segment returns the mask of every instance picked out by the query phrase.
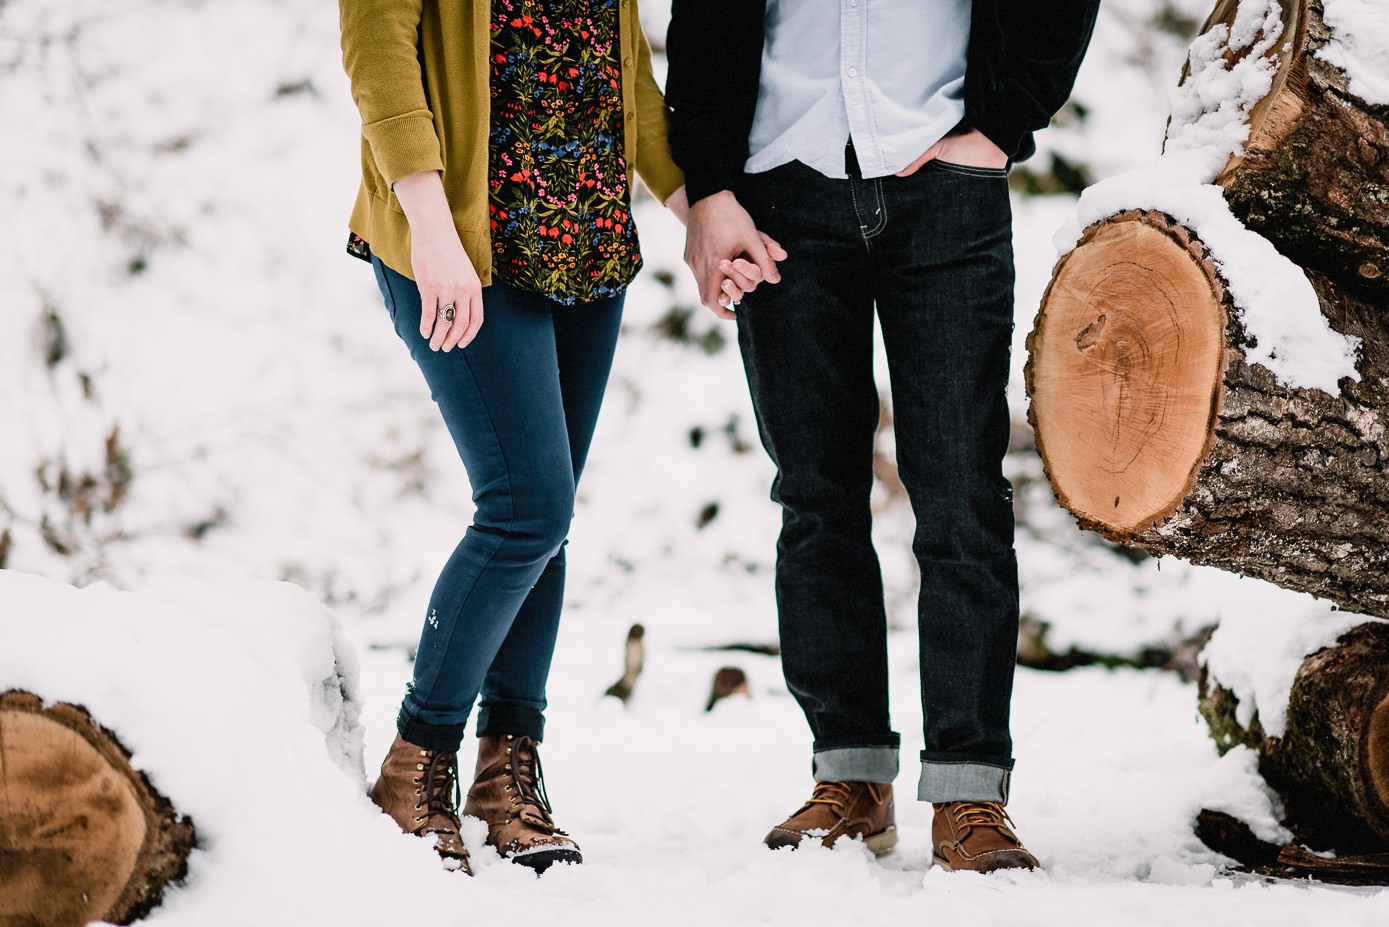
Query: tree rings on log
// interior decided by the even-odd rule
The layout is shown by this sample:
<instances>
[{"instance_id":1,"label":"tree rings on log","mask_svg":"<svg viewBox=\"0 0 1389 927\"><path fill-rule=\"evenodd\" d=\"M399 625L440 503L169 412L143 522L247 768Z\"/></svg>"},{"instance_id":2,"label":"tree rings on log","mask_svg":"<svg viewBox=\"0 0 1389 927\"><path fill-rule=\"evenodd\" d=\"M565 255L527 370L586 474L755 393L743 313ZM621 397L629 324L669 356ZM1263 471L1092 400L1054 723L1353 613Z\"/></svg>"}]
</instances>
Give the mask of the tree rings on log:
<instances>
[{"instance_id":1,"label":"tree rings on log","mask_svg":"<svg viewBox=\"0 0 1389 927\"><path fill-rule=\"evenodd\" d=\"M1027 385L1038 450L1046 463L1059 501L1087 525L1117 536L1140 532L1170 515L1188 493L1212 445L1226 363L1225 334L1228 318L1225 289L1211 262L1185 229L1158 213L1130 211L1096 224L1058 265L1028 344Z\"/></svg>"},{"instance_id":2,"label":"tree rings on log","mask_svg":"<svg viewBox=\"0 0 1389 927\"><path fill-rule=\"evenodd\" d=\"M42 699L30 693L13 690L0 694L0 924L4 927L77 927L99 919L125 925L157 905L168 882L183 877L195 836L193 826L129 764L129 753L81 707L63 703L45 706Z\"/></svg>"}]
</instances>

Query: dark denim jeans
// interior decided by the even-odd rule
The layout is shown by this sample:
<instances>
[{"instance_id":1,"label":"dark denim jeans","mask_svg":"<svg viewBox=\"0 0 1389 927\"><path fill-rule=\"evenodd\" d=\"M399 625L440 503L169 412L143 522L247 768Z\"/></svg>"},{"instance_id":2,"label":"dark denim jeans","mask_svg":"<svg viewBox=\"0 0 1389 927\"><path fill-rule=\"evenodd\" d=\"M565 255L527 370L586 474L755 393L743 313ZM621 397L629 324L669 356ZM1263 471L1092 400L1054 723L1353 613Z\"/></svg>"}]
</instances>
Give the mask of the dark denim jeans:
<instances>
[{"instance_id":1,"label":"dark denim jeans","mask_svg":"<svg viewBox=\"0 0 1389 927\"><path fill-rule=\"evenodd\" d=\"M524 734L542 740L546 683L557 635L565 578L564 545L573 514L575 487L585 461L609 375L621 319L623 296L567 307L498 282L484 289L484 323L472 344L449 353L431 351L419 332L420 294L413 281L373 259L378 282L396 330L423 373L464 463L476 508L474 519L439 576L431 597L410 685L398 717L398 729L407 742L442 751L456 751L472 706L481 694L477 734Z\"/></svg>"},{"instance_id":2,"label":"dark denim jeans","mask_svg":"<svg viewBox=\"0 0 1389 927\"><path fill-rule=\"evenodd\" d=\"M816 779L889 781L897 774L898 739L889 722L885 611L879 563L870 539L873 441L880 408L873 373L873 320L876 307L889 361L898 466L916 518L913 550L921 571L919 625L925 745L918 794L923 801L1006 800L1012 760L1009 716L1018 623L1017 567L1013 546L1012 488L1000 471L1010 432L1006 395L1013 316L1011 217L1005 172L932 162L910 177L832 179L796 162L746 178L738 194L759 227L786 247L781 283L756 289L738 310L739 340L762 439L777 469L772 495L784 512L775 574L785 677L812 727Z\"/></svg>"}]
</instances>

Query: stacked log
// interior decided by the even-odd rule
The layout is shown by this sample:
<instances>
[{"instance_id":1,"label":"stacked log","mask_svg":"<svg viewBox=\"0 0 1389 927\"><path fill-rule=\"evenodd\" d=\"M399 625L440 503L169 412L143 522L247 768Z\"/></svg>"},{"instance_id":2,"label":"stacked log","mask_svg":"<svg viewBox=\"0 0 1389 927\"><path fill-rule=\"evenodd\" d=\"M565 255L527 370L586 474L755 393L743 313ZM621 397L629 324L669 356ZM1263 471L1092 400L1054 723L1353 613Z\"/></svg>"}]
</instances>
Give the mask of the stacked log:
<instances>
[{"instance_id":1,"label":"stacked log","mask_svg":"<svg viewBox=\"0 0 1389 927\"><path fill-rule=\"evenodd\" d=\"M1236 217L1304 268L1332 330L1361 340L1356 379L1342 379L1339 394L1283 386L1264 366L1249 359L1250 339L1216 263L1195 231L1162 214L1135 208L1096 222L1058 264L1028 342L1029 419L1058 499L1085 526L1117 542L1220 567L1321 596L1355 612L1389 618L1389 433L1382 413L1389 408L1389 263L1389 108L1369 106L1347 93L1345 75L1314 55L1329 39L1319 2L1284 0L1282 37L1269 52L1277 61L1271 90L1249 114L1250 136L1242 154L1231 157L1217 178ZM1203 31L1235 17L1236 0L1221 0Z\"/></svg>"},{"instance_id":2,"label":"stacked log","mask_svg":"<svg viewBox=\"0 0 1389 927\"><path fill-rule=\"evenodd\" d=\"M1200 708L1222 753L1241 744L1258 752L1260 773L1284 800L1285 822L1302 842L1340 852L1380 852L1389 847L1389 672L1389 623L1374 622L1355 627L1332 645L1305 658L1291 687L1282 736L1270 737L1256 714L1247 725L1237 719L1237 698L1208 675L1202 676Z\"/></svg>"},{"instance_id":3,"label":"stacked log","mask_svg":"<svg viewBox=\"0 0 1389 927\"><path fill-rule=\"evenodd\" d=\"M1091 224L1056 267L1028 342L1027 386L1036 443L1057 498L1082 525L1118 543L1221 568L1326 598L1350 612L1389 618L1389 311L1389 107L1368 104L1349 92L1347 76L1317 54L1332 39L1319 0L1279 0L1280 27L1225 47L1225 63L1233 68L1242 55L1261 54L1270 77L1268 92L1248 111L1249 138L1214 175L1232 215L1303 270L1330 330L1358 341L1354 377L1344 375L1333 389L1292 385L1266 366L1218 257L1197 230L1138 201ZM1282 797L1296 837L1317 846L1371 853L1389 850L1389 626L1372 622L1306 659L1291 690L1286 734L1276 739L1236 724L1233 697L1212 681L1203 682L1202 708L1222 749L1241 742L1259 751L1261 772ZM1239 0L1219 0L1201 34L1236 20Z\"/></svg>"}]
</instances>

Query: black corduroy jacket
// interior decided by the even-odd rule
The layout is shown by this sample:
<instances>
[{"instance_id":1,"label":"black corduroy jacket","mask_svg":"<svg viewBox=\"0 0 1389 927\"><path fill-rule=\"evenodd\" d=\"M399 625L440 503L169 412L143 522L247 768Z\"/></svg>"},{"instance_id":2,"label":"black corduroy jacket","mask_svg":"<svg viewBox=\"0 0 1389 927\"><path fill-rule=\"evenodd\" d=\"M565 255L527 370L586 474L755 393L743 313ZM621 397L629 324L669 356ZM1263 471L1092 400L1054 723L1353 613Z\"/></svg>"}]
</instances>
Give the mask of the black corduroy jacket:
<instances>
[{"instance_id":1,"label":"black corduroy jacket","mask_svg":"<svg viewBox=\"0 0 1389 927\"><path fill-rule=\"evenodd\" d=\"M670 143L676 162L685 172L689 202L735 186L748 156L748 144L756 103L764 38L765 0L674 0L667 39L668 73L665 99L671 108ZM973 0L964 95L966 113L960 129L978 129L1016 162L1035 152L1032 132L1045 127L1069 95L1094 26L1100 0Z\"/></svg>"}]
</instances>

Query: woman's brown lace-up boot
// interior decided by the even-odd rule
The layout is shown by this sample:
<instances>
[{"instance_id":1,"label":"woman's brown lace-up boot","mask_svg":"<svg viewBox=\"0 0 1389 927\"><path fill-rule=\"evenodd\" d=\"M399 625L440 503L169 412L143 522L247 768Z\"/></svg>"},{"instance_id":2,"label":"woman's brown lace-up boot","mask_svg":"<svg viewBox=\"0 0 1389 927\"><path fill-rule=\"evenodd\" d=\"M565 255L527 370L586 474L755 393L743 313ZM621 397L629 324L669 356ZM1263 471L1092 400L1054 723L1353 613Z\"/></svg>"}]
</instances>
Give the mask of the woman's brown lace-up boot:
<instances>
[{"instance_id":1,"label":"woman's brown lace-up boot","mask_svg":"<svg viewBox=\"0 0 1389 927\"><path fill-rule=\"evenodd\" d=\"M467 850L459 833L457 754L431 751L406 742L398 733L382 765L380 775L370 793L371 800L395 821L405 833L434 839L434 846L446 869L461 871L471 876Z\"/></svg>"},{"instance_id":2,"label":"woman's brown lace-up boot","mask_svg":"<svg viewBox=\"0 0 1389 927\"><path fill-rule=\"evenodd\" d=\"M502 857L542 872L555 862L582 863L582 857L578 845L555 825L545 788L538 753L538 742L525 735L481 736L475 778L462 813L483 820L489 827L486 843L496 849Z\"/></svg>"}]
</instances>

